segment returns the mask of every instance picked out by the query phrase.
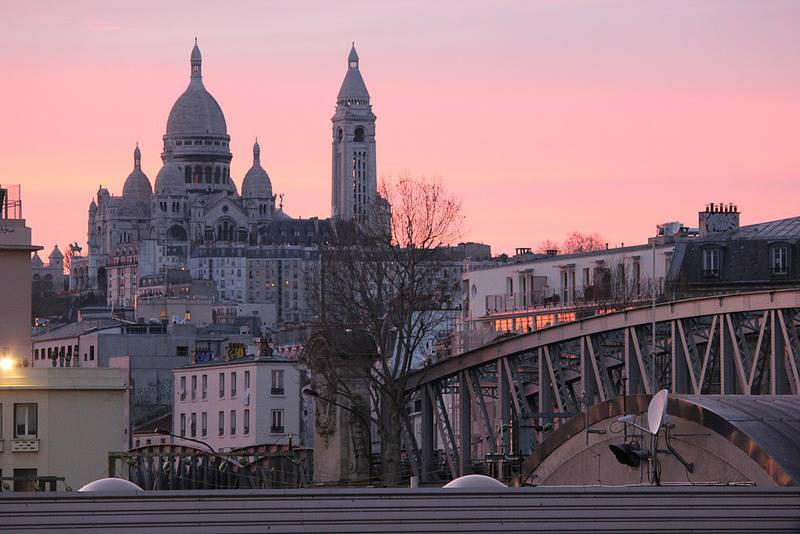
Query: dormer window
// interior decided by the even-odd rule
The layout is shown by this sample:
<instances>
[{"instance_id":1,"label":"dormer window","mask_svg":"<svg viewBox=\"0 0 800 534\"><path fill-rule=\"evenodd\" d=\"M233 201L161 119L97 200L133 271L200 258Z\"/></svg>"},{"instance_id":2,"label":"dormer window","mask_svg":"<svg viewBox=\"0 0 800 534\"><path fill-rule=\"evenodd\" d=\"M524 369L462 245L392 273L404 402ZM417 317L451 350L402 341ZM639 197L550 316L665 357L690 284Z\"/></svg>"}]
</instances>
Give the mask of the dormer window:
<instances>
[{"instance_id":1,"label":"dormer window","mask_svg":"<svg viewBox=\"0 0 800 534\"><path fill-rule=\"evenodd\" d=\"M350 61L349 64L349 68L354 69L358 67L358 62L356 61Z\"/></svg>"},{"instance_id":2,"label":"dormer window","mask_svg":"<svg viewBox=\"0 0 800 534\"><path fill-rule=\"evenodd\" d=\"M720 274L721 264L721 252L719 248L707 248L703 250L703 268L702 273L705 278L718 278Z\"/></svg>"},{"instance_id":3,"label":"dormer window","mask_svg":"<svg viewBox=\"0 0 800 534\"><path fill-rule=\"evenodd\" d=\"M783 245L776 246L773 246L770 251L770 261L772 275L784 275L788 274L788 247Z\"/></svg>"}]
</instances>

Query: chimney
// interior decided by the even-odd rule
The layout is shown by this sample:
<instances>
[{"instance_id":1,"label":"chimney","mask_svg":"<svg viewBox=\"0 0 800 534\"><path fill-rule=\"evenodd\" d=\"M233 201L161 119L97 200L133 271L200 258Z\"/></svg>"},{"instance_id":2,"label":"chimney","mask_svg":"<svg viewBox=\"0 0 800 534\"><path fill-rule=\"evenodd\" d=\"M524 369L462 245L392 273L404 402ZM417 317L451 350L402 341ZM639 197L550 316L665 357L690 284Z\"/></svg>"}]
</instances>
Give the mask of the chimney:
<instances>
[{"instance_id":1,"label":"chimney","mask_svg":"<svg viewBox=\"0 0 800 534\"><path fill-rule=\"evenodd\" d=\"M701 211L698 215L699 223L699 236L703 237L710 234L729 231L739 228L739 216L738 207L733 203L721 203L717 204L712 202L706 205L705 211Z\"/></svg>"}]
</instances>

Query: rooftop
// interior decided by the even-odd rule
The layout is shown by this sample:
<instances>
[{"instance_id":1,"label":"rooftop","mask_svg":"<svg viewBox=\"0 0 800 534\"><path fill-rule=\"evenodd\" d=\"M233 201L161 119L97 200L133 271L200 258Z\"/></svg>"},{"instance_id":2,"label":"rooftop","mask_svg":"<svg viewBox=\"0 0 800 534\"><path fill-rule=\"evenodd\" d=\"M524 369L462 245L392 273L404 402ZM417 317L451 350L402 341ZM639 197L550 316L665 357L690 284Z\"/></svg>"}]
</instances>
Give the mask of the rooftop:
<instances>
[{"instance_id":1,"label":"rooftop","mask_svg":"<svg viewBox=\"0 0 800 534\"><path fill-rule=\"evenodd\" d=\"M0 370L0 391L6 390L128 390L127 370L115 368L63 368L59 367L53 368L15 367L9 370Z\"/></svg>"}]
</instances>

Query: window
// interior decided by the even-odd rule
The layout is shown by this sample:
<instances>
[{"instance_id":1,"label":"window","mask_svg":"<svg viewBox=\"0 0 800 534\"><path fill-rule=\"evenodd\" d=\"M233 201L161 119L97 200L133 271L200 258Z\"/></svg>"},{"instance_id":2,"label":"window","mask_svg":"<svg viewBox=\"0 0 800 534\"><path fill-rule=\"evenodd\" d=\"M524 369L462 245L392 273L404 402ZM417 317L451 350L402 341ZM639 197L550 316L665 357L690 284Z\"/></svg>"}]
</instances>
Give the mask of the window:
<instances>
[{"instance_id":1,"label":"window","mask_svg":"<svg viewBox=\"0 0 800 534\"><path fill-rule=\"evenodd\" d=\"M244 410L243 423L243 433L246 435L250 434L249 433L249 426L250 412L249 408Z\"/></svg>"},{"instance_id":2,"label":"window","mask_svg":"<svg viewBox=\"0 0 800 534\"><path fill-rule=\"evenodd\" d=\"M190 436L192 437L196 437L196 413L191 413L190 420Z\"/></svg>"},{"instance_id":3,"label":"window","mask_svg":"<svg viewBox=\"0 0 800 534\"><path fill-rule=\"evenodd\" d=\"M90 361L94 361L95 357L95 350L93 345L92 344L89 348L89 359Z\"/></svg>"},{"instance_id":4,"label":"window","mask_svg":"<svg viewBox=\"0 0 800 534\"><path fill-rule=\"evenodd\" d=\"M14 404L14 438L36 438L38 434L38 404L30 403L32 404Z\"/></svg>"},{"instance_id":5,"label":"window","mask_svg":"<svg viewBox=\"0 0 800 534\"><path fill-rule=\"evenodd\" d=\"M708 248L703 251L703 276L708 277L719 277L720 271L720 250L717 248Z\"/></svg>"},{"instance_id":6,"label":"window","mask_svg":"<svg viewBox=\"0 0 800 534\"><path fill-rule=\"evenodd\" d=\"M244 374L244 386L245 390L246 390L250 388L250 371L245 371Z\"/></svg>"},{"instance_id":7,"label":"window","mask_svg":"<svg viewBox=\"0 0 800 534\"><path fill-rule=\"evenodd\" d=\"M14 469L13 474L14 478L13 487L13 492L33 491L37 491L37 469L32 469L25 468L21 469Z\"/></svg>"},{"instance_id":8,"label":"window","mask_svg":"<svg viewBox=\"0 0 800 534\"><path fill-rule=\"evenodd\" d=\"M208 423L207 412L202 412L201 415L201 437L206 437L207 435L207 425Z\"/></svg>"},{"instance_id":9,"label":"window","mask_svg":"<svg viewBox=\"0 0 800 534\"><path fill-rule=\"evenodd\" d=\"M365 131L363 127L360 126L355 129L354 134L354 141L357 142L364 142L365 138Z\"/></svg>"},{"instance_id":10,"label":"window","mask_svg":"<svg viewBox=\"0 0 800 534\"><path fill-rule=\"evenodd\" d=\"M202 400L207 400L208 378L207 374L203 374L201 378L201 396Z\"/></svg>"},{"instance_id":11,"label":"window","mask_svg":"<svg viewBox=\"0 0 800 534\"><path fill-rule=\"evenodd\" d=\"M271 428L270 432L274 434L280 434L284 433L283 416L283 410L279 409L273 409L271 412Z\"/></svg>"},{"instance_id":12,"label":"window","mask_svg":"<svg viewBox=\"0 0 800 534\"><path fill-rule=\"evenodd\" d=\"M271 371L271 395L284 395L284 371L277 369Z\"/></svg>"},{"instance_id":13,"label":"window","mask_svg":"<svg viewBox=\"0 0 800 534\"><path fill-rule=\"evenodd\" d=\"M237 393L237 373L235 372L231 372L231 378L230 382L231 388L231 398L235 398Z\"/></svg>"},{"instance_id":14,"label":"window","mask_svg":"<svg viewBox=\"0 0 800 534\"><path fill-rule=\"evenodd\" d=\"M197 380L197 376L192 374L191 379L191 400L196 400Z\"/></svg>"},{"instance_id":15,"label":"window","mask_svg":"<svg viewBox=\"0 0 800 534\"><path fill-rule=\"evenodd\" d=\"M230 415L230 431L231 435L235 435L236 433L236 412L235 410L231 410Z\"/></svg>"},{"instance_id":16,"label":"window","mask_svg":"<svg viewBox=\"0 0 800 534\"><path fill-rule=\"evenodd\" d=\"M784 275L788 273L788 248L785 246L776 246L771 249L771 269L773 275Z\"/></svg>"},{"instance_id":17,"label":"window","mask_svg":"<svg viewBox=\"0 0 800 534\"><path fill-rule=\"evenodd\" d=\"M180 380L180 386L179 390L180 400L183 401L186 399L186 377L181 375Z\"/></svg>"},{"instance_id":18,"label":"window","mask_svg":"<svg viewBox=\"0 0 800 534\"><path fill-rule=\"evenodd\" d=\"M225 394L225 377L224 373L219 373L219 398L224 398Z\"/></svg>"},{"instance_id":19,"label":"window","mask_svg":"<svg viewBox=\"0 0 800 534\"><path fill-rule=\"evenodd\" d=\"M224 436L224 411L219 411L218 418L219 416L219 422L218 435L220 436Z\"/></svg>"},{"instance_id":20,"label":"window","mask_svg":"<svg viewBox=\"0 0 800 534\"><path fill-rule=\"evenodd\" d=\"M180 414L180 427L179 432L180 436L185 436L186 434L186 414Z\"/></svg>"}]
</instances>

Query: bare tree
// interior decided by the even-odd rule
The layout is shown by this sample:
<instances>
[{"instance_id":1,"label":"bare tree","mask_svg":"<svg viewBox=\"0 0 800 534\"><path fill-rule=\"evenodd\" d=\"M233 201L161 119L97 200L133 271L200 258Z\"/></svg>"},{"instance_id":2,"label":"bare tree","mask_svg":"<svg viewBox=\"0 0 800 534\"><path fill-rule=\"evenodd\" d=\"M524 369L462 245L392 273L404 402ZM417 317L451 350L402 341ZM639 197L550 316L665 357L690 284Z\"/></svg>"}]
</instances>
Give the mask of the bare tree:
<instances>
[{"instance_id":1,"label":"bare tree","mask_svg":"<svg viewBox=\"0 0 800 534\"><path fill-rule=\"evenodd\" d=\"M405 405L406 379L415 363L419 363L425 348L441 330L448 317L443 312L460 283L445 275L443 247L458 241L463 220L460 202L448 194L439 180L403 176L382 182L379 196L364 220L353 224L335 223L328 243L323 247L320 292L319 323L313 335L317 341L308 344L303 359L318 379L324 380L327 391L357 407L365 388L369 396L369 409L359 409L360 414L370 419L380 437L383 484L391 486L398 483L403 430L414 445L413 433Z\"/></svg>"},{"instance_id":2,"label":"bare tree","mask_svg":"<svg viewBox=\"0 0 800 534\"><path fill-rule=\"evenodd\" d=\"M562 249L563 253L568 254L574 253L589 252L605 248L605 244L602 237L598 233L589 234L585 234L577 231L573 231L568 235L563 244Z\"/></svg>"}]
</instances>

